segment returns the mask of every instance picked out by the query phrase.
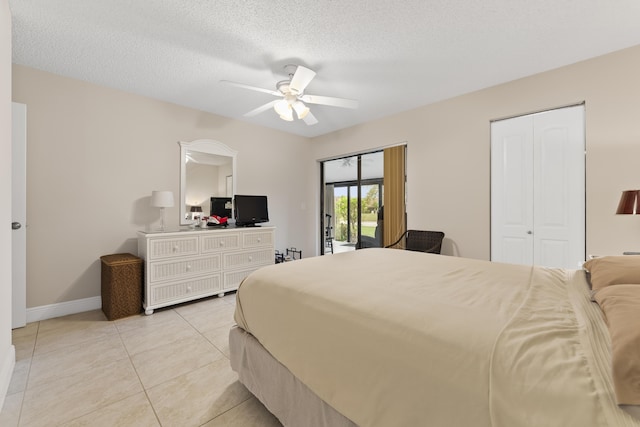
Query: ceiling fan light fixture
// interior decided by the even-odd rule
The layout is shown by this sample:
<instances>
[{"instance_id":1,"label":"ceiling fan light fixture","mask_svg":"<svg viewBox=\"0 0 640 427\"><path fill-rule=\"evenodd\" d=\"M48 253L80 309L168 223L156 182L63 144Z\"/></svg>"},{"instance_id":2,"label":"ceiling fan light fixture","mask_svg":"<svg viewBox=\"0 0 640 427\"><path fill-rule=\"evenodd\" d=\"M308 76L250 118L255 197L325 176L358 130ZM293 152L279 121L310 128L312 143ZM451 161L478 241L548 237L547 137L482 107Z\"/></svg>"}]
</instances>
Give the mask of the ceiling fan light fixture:
<instances>
[{"instance_id":1,"label":"ceiling fan light fixture","mask_svg":"<svg viewBox=\"0 0 640 427\"><path fill-rule=\"evenodd\" d=\"M290 105L285 99L279 101L274 104L274 109L278 115L282 116L285 115L290 115L291 113L291 109Z\"/></svg>"},{"instance_id":2,"label":"ceiling fan light fixture","mask_svg":"<svg viewBox=\"0 0 640 427\"><path fill-rule=\"evenodd\" d=\"M349 99L306 94L306 88L316 75L315 71L300 65L289 64L284 67L289 79L276 82L276 90L266 89L245 84L226 80L220 80L224 83L246 89L269 94L282 99L268 102L244 114L244 117L253 117L273 108L281 119L287 121L294 121L296 117L301 120L307 125L315 125L319 121L305 104L315 104L355 109L359 106L357 101ZM293 114L294 109L296 114Z\"/></svg>"},{"instance_id":3,"label":"ceiling fan light fixture","mask_svg":"<svg viewBox=\"0 0 640 427\"><path fill-rule=\"evenodd\" d=\"M303 119L307 116L310 111L310 110L303 102L299 101L295 101L293 104L293 108L296 112L297 115L299 119Z\"/></svg>"}]
</instances>

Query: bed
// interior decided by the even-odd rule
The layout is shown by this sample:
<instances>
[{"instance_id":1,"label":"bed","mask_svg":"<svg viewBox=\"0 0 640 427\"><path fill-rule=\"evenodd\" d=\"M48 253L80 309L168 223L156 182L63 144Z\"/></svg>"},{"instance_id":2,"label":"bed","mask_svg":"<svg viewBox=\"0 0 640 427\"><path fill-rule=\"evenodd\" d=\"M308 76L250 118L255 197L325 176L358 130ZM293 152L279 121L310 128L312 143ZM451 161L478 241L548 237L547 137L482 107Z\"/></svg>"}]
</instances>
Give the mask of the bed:
<instances>
[{"instance_id":1,"label":"bed","mask_svg":"<svg viewBox=\"0 0 640 427\"><path fill-rule=\"evenodd\" d=\"M592 291L583 271L512 265L400 250L373 248L307 259L265 267L251 274L238 288L234 327L230 333L231 364L243 384L286 426L497 426L640 426L635 405L618 405L612 373L611 337L602 310L592 299Z\"/></svg>"}]
</instances>

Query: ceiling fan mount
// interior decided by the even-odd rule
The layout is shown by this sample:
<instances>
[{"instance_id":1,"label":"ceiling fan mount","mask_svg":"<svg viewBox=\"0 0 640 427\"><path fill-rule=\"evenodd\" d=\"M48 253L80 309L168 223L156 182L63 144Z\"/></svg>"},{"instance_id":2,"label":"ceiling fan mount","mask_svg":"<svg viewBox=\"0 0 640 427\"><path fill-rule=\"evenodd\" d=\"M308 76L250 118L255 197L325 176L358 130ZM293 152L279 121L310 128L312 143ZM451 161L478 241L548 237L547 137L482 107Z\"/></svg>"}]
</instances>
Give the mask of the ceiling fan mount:
<instances>
[{"instance_id":1,"label":"ceiling fan mount","mask_svg":"<svg viewBox=\"0 0 640 427\"><path fill-rule=\"evenodd\" d=\"M272 107L284 121L293 121L294 117L293 112L308 125L319 123L305 103L331 106L354 109L358 107L358 102L354 100L339 98L305 94L305 90L317 73L305 67L296 65L288 64L284 68L290 79L280 81L276 83L276 91L230 81L222 80L221 83L228 84L255 91L267 93L282 99L269 102L245 114L244 117L251 117L268 110Z\"/></svg>"},{"instance_id":2,"label":"ceiling fan mount","mask_svg":"<svg viewBox=\"0 0 640 427\"><path fill-rule=\"evenodd\" d=\"M288 64L283 67L287 75L291 78L292 78L296 71L298 67L298 65L292 64Z\"/></svg>"},{"instance_id":3,"label":"ceiling fan mount","mask_svg":"<svg viewBox=\"0 0 640 427\"><path fill-rule=\"evenodd\" d=\"M276 85L277 90L281 92L284 96L291 93L290 88L290 84L291 80L281 80L283 81L279 81Z\"/></svg>"}]
</instances>

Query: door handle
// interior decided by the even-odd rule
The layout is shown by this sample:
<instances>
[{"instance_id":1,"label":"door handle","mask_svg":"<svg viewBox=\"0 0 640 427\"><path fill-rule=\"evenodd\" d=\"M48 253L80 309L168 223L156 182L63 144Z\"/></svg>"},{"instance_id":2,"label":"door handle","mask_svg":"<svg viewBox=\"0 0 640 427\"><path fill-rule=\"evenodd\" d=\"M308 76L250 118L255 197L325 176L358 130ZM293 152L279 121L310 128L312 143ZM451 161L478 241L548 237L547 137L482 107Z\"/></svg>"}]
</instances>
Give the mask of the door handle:
<instances>
[{"instance_id":1,"label":"door handle","mask_svg":"<svg viewBox=\"0 0 640 427\"><path fill-rule=\"evenodd\" d=\"M22 225L20 224L22 223L16 222L12 222L11 226L12 230L16 230L20 229Z\"/></svg>"}]
</instances>

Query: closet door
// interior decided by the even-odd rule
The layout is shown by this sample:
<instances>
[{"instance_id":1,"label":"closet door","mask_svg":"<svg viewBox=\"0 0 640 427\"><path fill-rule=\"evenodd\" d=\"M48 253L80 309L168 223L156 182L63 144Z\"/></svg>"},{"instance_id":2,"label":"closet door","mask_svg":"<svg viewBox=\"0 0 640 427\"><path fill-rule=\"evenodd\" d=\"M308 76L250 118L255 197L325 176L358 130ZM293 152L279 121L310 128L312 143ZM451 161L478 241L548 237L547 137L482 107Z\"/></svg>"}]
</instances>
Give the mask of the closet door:
<instances>
[{"instance_id":1,"label":"closet door","mask_svg":"<svg viewBox=\"0 0 640 427\"><path fill-rule=\"evenodd\" d=\"M517 264L533 264L533 116L523 116L511 119L493 122L491 126L492 145L491 150L491 235L491 260Z\"/></svg>"},{"instance_id":2,"label":"closet door","mask_svg":"<svg viewBox=\"0 0 640 427\"><path fill-rule=\"evenodd\" d=\"M585 230L584 107L578 106L539 113L492 123L492 203L491 260L521 264L533 264L551 267L576 268L585 258Z\"/></svg>"},{"instance_id":3,"label":"closet door","mask_svg":"<svg viewBox=\"0 0 640 427\"><path fill-rule=\"evenodd\" d=\"M534 115L534 193L533 260L534 264L552 267L577 268L585 261L585 157L584 108L580 106L555 110Z\"/></svg>"}]
</instances>

